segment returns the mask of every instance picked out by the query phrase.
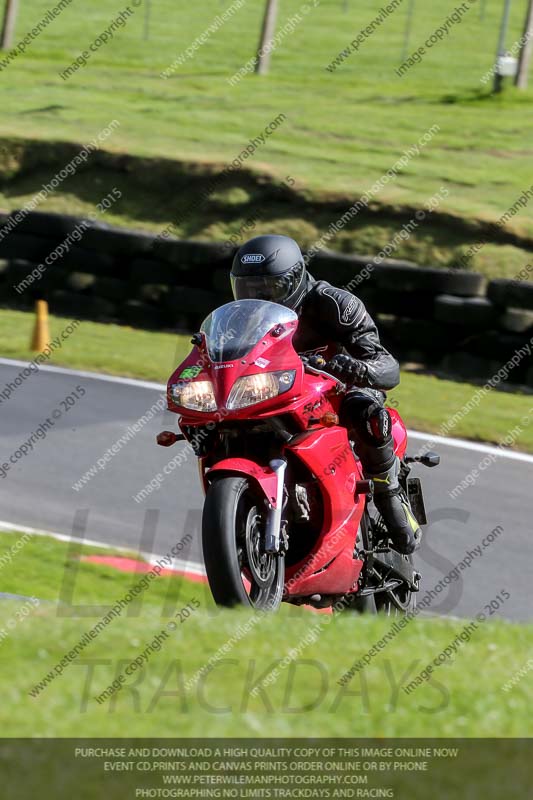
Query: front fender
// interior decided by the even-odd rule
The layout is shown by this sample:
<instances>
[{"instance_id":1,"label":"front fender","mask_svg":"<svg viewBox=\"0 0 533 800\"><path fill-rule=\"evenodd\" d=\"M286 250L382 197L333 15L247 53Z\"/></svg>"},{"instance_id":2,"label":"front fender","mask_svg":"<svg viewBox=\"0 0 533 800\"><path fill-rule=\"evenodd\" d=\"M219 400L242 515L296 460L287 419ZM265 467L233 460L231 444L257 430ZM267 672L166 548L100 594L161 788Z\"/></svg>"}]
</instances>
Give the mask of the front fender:
<instances>
[{"instance_id":1,"label":"front fender","mask_svg":"<svg viewBox=\"0 0 533 800\"><path fill-rule=\"evenodd\" d=\"M233 475L239 475L251 479L262 492L268 503L275 508L277 507L277 477L275 472L268 466L262 466L249 459L243 458L228 458L219 462L205 473L205 480L209 484L214 477L224 474Z\"/></svg>"}]
</instances>

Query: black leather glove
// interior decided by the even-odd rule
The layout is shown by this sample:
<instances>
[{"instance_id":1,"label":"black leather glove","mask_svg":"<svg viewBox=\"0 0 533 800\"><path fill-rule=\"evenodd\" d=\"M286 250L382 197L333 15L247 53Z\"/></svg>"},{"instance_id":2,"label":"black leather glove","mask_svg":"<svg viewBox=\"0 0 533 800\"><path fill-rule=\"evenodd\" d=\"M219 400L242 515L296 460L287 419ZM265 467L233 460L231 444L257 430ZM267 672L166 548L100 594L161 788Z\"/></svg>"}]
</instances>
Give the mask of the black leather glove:
<instances>
[{"instance_id":1,"label":"black leather glove","mask_svg":"<svg viewBox=\"0 0 533 800\"><path fill-rule=\"evenodd\" d=\"M367 381L367 365L362 361L356 359L349 355L343 354L337 354L329 361L324 369L348 385L364 385Z\"/></svg>"}]
</instances>

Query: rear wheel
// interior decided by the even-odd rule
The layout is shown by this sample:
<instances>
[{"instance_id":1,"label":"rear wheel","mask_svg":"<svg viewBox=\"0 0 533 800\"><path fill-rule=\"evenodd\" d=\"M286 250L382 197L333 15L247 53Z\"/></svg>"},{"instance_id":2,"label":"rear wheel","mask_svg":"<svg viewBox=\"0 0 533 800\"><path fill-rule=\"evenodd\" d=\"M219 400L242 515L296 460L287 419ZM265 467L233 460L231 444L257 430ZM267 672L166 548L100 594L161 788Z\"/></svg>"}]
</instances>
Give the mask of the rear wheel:
<instances>
[{"instance_id":1,"label":"rear wheel","mask_svg":"<svg viewBox=\"0 0 533 800\"><path fill-rule=\"evenodd\" d=\"M384 592L380 592L375 595L377 611L388 616L397 616L405 614L416 607L416 593L412 592L408 584L402 581L397 581L397 585L389 590ZM384 522L379 513L372 521L373 537L375 542L382 540L388 541L388 533ZM401 555L401 558L405 560L413 572L414 568L413 555ZM408 496L404 487L402 484L402 499L409 504ZM382 575L384 581L387 575Z\"/></svg>"},{"instance_id":2,"label":"rear wheel","mask_svg":"<svg viewBox=\"0 0 533 800\"><path fill-rule=\"evenodd\" d=\"M350 611L362 614L368 614L373 615L377 614L377 608L375 596L373 594L362 596L355 594L347 607Z\"/></svg>"},{"instance_id":3,"label":"rear wheel","mask_svg":"<svg viewBox=\"0 0 533 800\"><path fill-rule=\"evenodd\" d=\"M386 614L388 616L399 616L407 613L416 607L416 596L406 583L402 582L395 588L389 591L376 594L376 605L378 612ZM413 568L413 559L412 555L404 555L403 557Z\"/></svg>"},{"instance_id":4,"label":"rear wheel","mask_svg":"<svg viewBox=\"0 0 533 800\"><path fill-rule=\"evenodd\" d=\"M383 571L381 565L374 564L371 574L367 573L366 588L384 586L390 584L391 588L385 591L380 591L364 596L355 595L350 607L360 613L383 614L394 616L405 614L416 606L416 596L405 582L400 580L391 580L387 570ZM371 514L368 504L362 518L359 536L362 547L366 550L371 550L380 542L388 542L388 533L383 520L372 504L373 512ZM407 561L412 568L413 565L413 555L404 555L400 556Z\"/></svg>"},{"instance_id":5,"label":"rear wheel","mask_svg":"<svg viewBox=\"0 0 533 800\"><path fill-rule=\"evenodd\" d=\"M377 614L377 609L376 598L374 594L361 595L359 592L350 596L350 600L347 609L361 614ZM371 521L367 509L364 510L356 540L356 550L367 550L371 548L372 544L370 529Z\"/></svg>"},{"instance_id":6,"label":"rear wheel","mask_svg":"<svg viewBox=\"0 0 533 800\"><path fill-rule=\"evenodd\" d=\"M245 478L226 476L216 479L208 488L202 517L202 539L204 559L209 585L215 601L220 606L246 605L261 610L276 610L280 605L283 593L285 573L285 563L282 555L264 553L264 535L267 512L261 492Z\"/></svg>"}]
</instances>

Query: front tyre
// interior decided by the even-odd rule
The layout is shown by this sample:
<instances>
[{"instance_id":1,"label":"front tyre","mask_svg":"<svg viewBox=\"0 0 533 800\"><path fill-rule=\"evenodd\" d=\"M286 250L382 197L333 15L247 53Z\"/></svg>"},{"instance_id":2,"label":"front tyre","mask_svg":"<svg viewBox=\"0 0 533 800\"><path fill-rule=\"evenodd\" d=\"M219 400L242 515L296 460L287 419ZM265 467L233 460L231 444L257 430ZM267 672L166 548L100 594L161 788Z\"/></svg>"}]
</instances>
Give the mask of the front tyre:
<instances>
[{"instance_id":1,"label":"front tyre","mask_svg":"<svg viewBox=\"0 0 533 800\"><path fill-rule=\"evenodd\" d=\"M210 589L217 605L230 607L237 605L251 606L259 610L276 610L282 601L285 573L285 564L283 555L268 554L264 552L264 536L267 511L262 494L248 479L233 476L217 477L207 490L202 519L202 540L204 560Z\"/></svg>"}]
</instances>

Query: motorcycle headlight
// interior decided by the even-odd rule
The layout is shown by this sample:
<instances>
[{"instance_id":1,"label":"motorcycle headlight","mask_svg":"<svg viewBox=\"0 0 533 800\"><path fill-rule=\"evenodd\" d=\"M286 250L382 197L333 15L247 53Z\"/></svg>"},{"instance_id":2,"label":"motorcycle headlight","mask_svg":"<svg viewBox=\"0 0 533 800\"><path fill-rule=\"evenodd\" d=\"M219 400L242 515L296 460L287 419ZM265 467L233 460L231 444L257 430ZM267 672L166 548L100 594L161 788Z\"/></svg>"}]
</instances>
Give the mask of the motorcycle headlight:
<instances>
[{"instance_id":1,"label":"motorcycle headlight","mask_svg":"<svg viewBox=\"0 0 533 800\"><path fill-rule=\"evenodd\" d=\"M208 412L215 411L217 408L212 381L204 381L186 382L184 381L171 386L171 394L174 401L178 406L192 410L203 412Z\"/></svg>"},{"instance_id":2,"label":"motorcycle headlight","mask_svg":"<svg viewBox=\"0 0 533 800\"><path fill-rule=\"evenodd\" d=\"M275 397L291 389L294 383L296 370L255 374L240 378L233 387L227 402L228 410L240 409Z\"/></svg>"}]
</instances>

